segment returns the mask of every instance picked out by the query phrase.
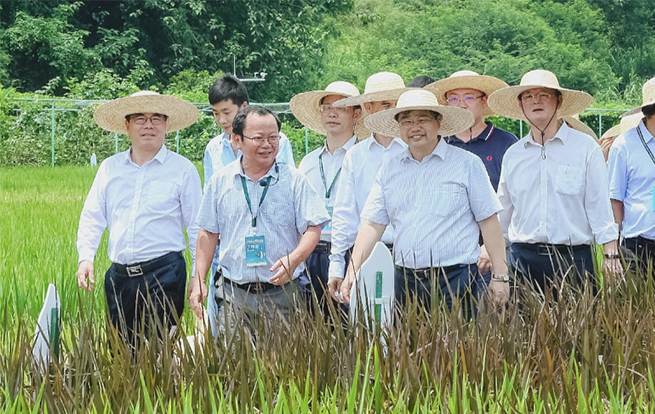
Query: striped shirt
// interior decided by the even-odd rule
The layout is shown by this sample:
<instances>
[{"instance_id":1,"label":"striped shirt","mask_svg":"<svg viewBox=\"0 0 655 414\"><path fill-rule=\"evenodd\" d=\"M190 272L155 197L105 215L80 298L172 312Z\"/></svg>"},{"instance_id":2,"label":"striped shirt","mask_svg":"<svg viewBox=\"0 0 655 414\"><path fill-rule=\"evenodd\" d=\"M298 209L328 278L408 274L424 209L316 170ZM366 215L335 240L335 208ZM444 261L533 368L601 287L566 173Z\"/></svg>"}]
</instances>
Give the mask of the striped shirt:
<instances>
[{"instance_id":1,"label":"striped shirt","mask_svg":"<svg viewBox=\"0 0 655 414\"><path fill-rule=\"evenodd\" d=\"M244 283L260 281L267 283L274 273L268 270L278 259L287 255L297 248L301 238L309 226L322 226L328 222L329 218L322 199L297 170L285 164L274 164L267 174L255 182L242 171L241 156L238 161L230 164L213 175L209 182L198 213L197 223L202 228L212 233L219 233L221 241L219 262L224 276L237 283ZM246 267L245 238L250 236L265 236L267 266ZM245 178L252 206L252 213L257 217L255 230L251 225L252 217L243 190L241 177ZM260 208L259 203L265 187L260 184L271 176L270 186ZM295 279L303 270L305 265L301 264L296 269L293 276Z\"/></svg>"},{"instance_id":2,"label":"striped shirt","mask_svg":"<svg viewBox=\"0 0 655 414\"><path fill-rule=\"evenodd\" d=\"M414 159L408 149L382 166L378 174L361 216L365 220L384 225L392 225L394 229L394 258L396 265L412 268L421 268L475 263L480 253L478 223L496 214L501 208L482 161L476 155L450 145L441 138L433 151L420 162Z\"/></svg>"}]
</instances>

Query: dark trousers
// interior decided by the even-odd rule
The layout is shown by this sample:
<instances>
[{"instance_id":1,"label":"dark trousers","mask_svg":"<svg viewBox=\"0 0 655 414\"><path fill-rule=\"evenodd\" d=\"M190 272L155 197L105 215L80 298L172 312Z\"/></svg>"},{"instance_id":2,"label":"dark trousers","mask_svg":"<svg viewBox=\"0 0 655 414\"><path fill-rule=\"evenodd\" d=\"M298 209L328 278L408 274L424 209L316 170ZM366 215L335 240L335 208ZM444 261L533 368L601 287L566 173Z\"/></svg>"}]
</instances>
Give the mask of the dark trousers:
<instances>
[{"instance_id":1,"label":"dark trousers","mask_svg":"<svg viewBox=\"0 0 655 414\"><path fill-rule=\"evenodd\" d=\"M321 241L306 260L306 268L311 283L311 287L323 312L327 314L329 306L327 300L332 300L334 305L343 312L347 311L347 305L334 301L330 296L327 287L327 283L329 279L329 257L331 244ZM350 260L350 250L348 250L345 255L346 269ZM308 301L308 305L310 312L314 312L314 307L310 297Z\"/></svg>"},{"instance_id":2,"label":"dark trousers","mask_svg":"<svg viewBox=\"0 0 655 414\"><path fill-rule=\"evenodd\" d=\"M158 335L168 335L171 328L176 325L183 312L186 292L185 286L187 277L185 260L181 252L172 252L147 262L127 266L114 263L110 267L105 276L105 292L110 320L129 345L136 345L135 336L149 335L152 330L157 330ZM156 327L160 324L162 331ZM140 331L142 325L145 331Z\"/></svg>"},{"instance_id":3,"label":"dark trousers","mask_svg":"<svg viewBox=\"0 0 655 414\"><path fill-rule=\"evenodd\" d=\"M543 244L535 244L513 243L510 247L512 261L510 263L510 267L517 277L531 282L543 292L547 289L554 289L556 282L566 275L568 282L581 287L583 280L594 281L594 261L591 246L586 245L570 246Z\"/></svg>"},{"instance_id":4,"label":"dark trousers","mask_svg":"<svg viewBox=\"0 0 655 414\"><path fill-rule=\"evenodd\" d=\"M622 243L624 247L634 253L638 266L642 271L646 272L650 261L651 265L655 262L655 241L639 236L635 238L625 238Z\"/></svg>"},{"instance_id":5,"label":"dark trousers","mask_svg":"<svg viewBox=\"0 0 655 414\"><path fill-rule=\"evenodd\" d=\"M480 277L476 264L464 265L459 265L426 269L413 269L396 266L394 284L396 302L403 307L415 297L419 304L430 310L433 300L443 301L450 310L452 307L453 299L457 297L462 301L462 309L469 316L475 315L475 286L479 283Z\"/></svg>"}]
</instances>

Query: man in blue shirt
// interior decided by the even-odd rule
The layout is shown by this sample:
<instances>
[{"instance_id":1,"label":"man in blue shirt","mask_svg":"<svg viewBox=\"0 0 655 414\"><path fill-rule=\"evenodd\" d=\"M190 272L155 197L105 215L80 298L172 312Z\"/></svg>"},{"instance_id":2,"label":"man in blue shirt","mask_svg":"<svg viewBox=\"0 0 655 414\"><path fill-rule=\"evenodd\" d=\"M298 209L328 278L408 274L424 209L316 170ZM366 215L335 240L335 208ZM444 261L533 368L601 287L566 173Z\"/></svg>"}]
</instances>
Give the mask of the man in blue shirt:
<instances>
[{"instance_id":1,"label":"man in blue shirt","mask_svg":"<svg viewBox=\"0 0 655 414\"><path fill-rule=\"evenodd\" d=\"M206 187L213 173L237 159L241 153L237 142L231 138L232 134L232 125L234 118L240 109L245 108L249 105L249 98L246 86L233 75L227 74L215 81L209 91L208 97L216 123L225 131L218 135L207 144L204 155L204 182ZM295 168L291 145L289 140L284 134L280 132L279 152L277 157L278 163L286 163ZM208 314L213 334L217 333L213 322L219 306L215 301L210 301L208 305ZM216 271L218 264L218 246L212 265L212 274ZM214 286L210 283L210 294L214 293Z\"/></svg>"},{"instance_id":2,"label":"man in blue shirt","mask_svg":"<svg viewBox=\"0 0 655 414\"><path fill-rule=\"evenodd\" d=\"M622 115L623 118L640 113L644 116L637 126L618 136L610 149L609 158L610 197L615 220L623 236L623 245L635 253L638 261L644 268L655 259L655 141L655 78L651 78L642 88L644 104Z\"/></svg>"}]
</instances>

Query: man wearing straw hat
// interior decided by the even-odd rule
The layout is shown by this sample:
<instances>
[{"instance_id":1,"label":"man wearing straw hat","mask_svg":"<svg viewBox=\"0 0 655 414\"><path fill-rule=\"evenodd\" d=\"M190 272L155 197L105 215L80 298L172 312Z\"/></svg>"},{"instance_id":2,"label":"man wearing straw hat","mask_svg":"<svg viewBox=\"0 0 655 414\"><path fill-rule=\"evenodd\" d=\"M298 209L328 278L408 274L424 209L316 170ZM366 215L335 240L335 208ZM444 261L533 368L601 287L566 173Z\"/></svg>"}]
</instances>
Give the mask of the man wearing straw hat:
<instances>
[{"instance_id":1,"label":"man wearing straw hat","mask_svg":"<svg viewBox=\"0 0 655 414\"><path fill-rule=\"evenodd\" d=\"M466 151L447 144L441 137L456 134L471 127L475 116L461 108L439 105L435 95L429 91L420 89L407 91L401 95L396 108L382 111L367 117L366 126L374 132L387 136L400 136L409 145L406 150L386 163L381 167L362 213L363 222L356 239L350 264L340 290L341 298L348 302L355 275L389 224L394 227L395 294L400 305L413 298L428 307L432 301L432 290L438 292L447 306L451 306L455 295L461 298L466 313L475 311L471 294L472 285L479 280L476 263L480 252L478 241L480 230L488 247L494 273L489 288L494 303L499 306L508 300L509 290L504 242L501 229L496 215L501 207L482 163L478 157Z\"/></svg>"},{"instance_id":2,"label":"man wearing straw hat","mask_svg":"<svg viewBox=\"0 0 655 414\"><path fill-rule=\"evenodd\" d=\"M655 78L651 78L642 88L643 104L623 114L621 124L638 120L638 125L618 136L610 149L609 158L610 196L615 220L621 230L624 245L634 253L642 268L647 268L648 263L655 261L655 154Z\"/></svg>"},{"instance_id":3,"label":"man wearing straw hat","mask_svg":"<svg viewBox=\"0 0 655 414\"><path fill-rule=\"evenodd\" d=\"M304 262L319 240L321 228L330 220L321 198L302 175L294 167L275 161L278 152L280 121L272 112L262 106L249 106L240 110L233 122L233 135L239 144L242 154L239 159L218 171L210 179L198 216L199 231L197 251L196 273L191 283L190 306L199 318L206 294L205 279L213 258L219 236L222 240L219 259L219 268L213 278L217 287L215 300L224 302L218 312L217 326L220 333L242 318L251 323L262 317L289 316L309 291L309 281L304 272Z\"/></svg>"},{"instance_id":4,"label":"man wearing straw hat","mask_svg":"<svg viewBox=\"0 0 655 414\"><path fill-rule=\"evenodd\" d=\"M370 138L353 147L346 153L339 180L339 190L336 196L332 224L331 249L328 286L330 295L336 300L336 294L339 290L339 286L344 277L349 254L361 223L360 216L380 166L387 160L397 155L405 149L406 145L399 137L395 138L372 133ZM363 105L368 115L387 109L395 108L398 97L407 90L401 77L392 72L381 72L370 76L366 83L364 94L340 100L333 105L343 107ZM393 239L392 228L388 227L381 239L391 250Z\"/></svg>"},{"instance_id":5,"label":"man wearing straw hat","mask_svg":"<svg viewBox=\"0 0 655 414\"><path fill-rule=\"evenodd\" d=\"M352 84L342 81L337 81L328 85L325 90L310 91L296 95L290 100L290 108L295 117L306 127L326 137L323 146L307 154L300 163L299 170L322 197L325 205L331 217L339 185L339 179L345 154L351 148L361 139L368 137L369 133L362 123L363 115L362 108L358 105L337 107L332 105L338 100L359 95L359 90ZM322 303L328 279L329 256L331 247L331 237L332 227L329 223L322 231L320 240L312 254L307 260L308 271L317 297Z\"/></svg>"},{"instance_id":6,"label":"man wearing straw hat","mask_svg":"<svg viewBox=\"0 0 655 414\"><path fill-rule=\"evenodd\" d=\"M194 257L197 232L195 221L201 198L200 178L195 166L187 159L167 149L164 143L165 134L183 129L197 121L198 111L193 105L181 99L148 91L144 91L100 105L94 113L94 120L102 129L128 135L132 144L129 150L110 157L102 162L86 200L80 217L77 245L79 257L77 276L79 288L93 291L95 280L93 261L104 230L109 229L108 254L112 264L105 275L104 285L110 319L121 334L126 334L128 343L134 344L135 328L145 322L146 334L161 323L166 330L158 335L168 335L168 329L175 326L183 312L187 276L186 265L182 252L187 248L184 232L186 227L192 257Z\"/></svg>"},{"instance_id":7,"label":"man wearing straw hat","mask_svg":"<svg viewBox=\"0 0 655 414\"><path fill-rule=\"evenodd\" d=\"M545 70L533 70L522 77L520 85L498 90L489 97L489 105L494 112L502 116L527 121L531 127L530 133L509 149L504 156L498 192L503 208L499 215L503 231L511 243L512 268L524 279L530 280L542 289L551 288L555 279L564 277L572 267L571 282L579 284L594 273L594 260L591 247L594 243L604 246L604 267L611 272L622 272L621 264L618 258L618 229L613 220L609 199L606 167L600 147L592 137L571 128L562 118L580 113L592 103L593 98L585 92L563 88L553 73Z\"/></svg>"}]
</instances>

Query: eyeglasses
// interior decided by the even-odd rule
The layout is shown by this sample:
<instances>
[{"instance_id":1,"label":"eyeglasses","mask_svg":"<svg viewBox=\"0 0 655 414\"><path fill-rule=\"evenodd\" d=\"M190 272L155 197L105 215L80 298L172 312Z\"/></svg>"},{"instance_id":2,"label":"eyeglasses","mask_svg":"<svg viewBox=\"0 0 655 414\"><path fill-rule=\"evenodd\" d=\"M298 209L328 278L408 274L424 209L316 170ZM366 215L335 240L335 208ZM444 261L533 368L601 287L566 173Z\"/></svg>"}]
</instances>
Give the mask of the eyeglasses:
<instances>
[{"instance_id":1,"label":"eyeglasses","mask_svg":"<svg viewBox=\"0 0 655 414\"><path fill-rule=\"evenodd\" d=\"M258 147L263 146L264 142L267 141L272 145L274 145L278 144L280 137L279 135L267 137L250 137L243 135L242 134L243 137L252 141L254 146Z\"/></svg>"},{"instance_id":2,"label":"eyeglasses","mask_svg":"<svg viewBox=\"0 0 655 414\"><path fill-rule=\"evenodd\" d=\"M519 99L523 101L527 101L531 103L537 102L548 103L553 96L554 95L548 94L550 93L540 92L542 93L534 94L526 94L520 95Z\"/></svg>"},{"instance_id":3,"label":"eyeglasses","mask_svg":"<svg viewBox=\"0 0 655 414\"><path fill-rule=\"evenodd\" d=\"M168 119L168 116L160 114L154 114L149 117L142 115L132 115L131 120L137 125L142 125L146 124L148 120L154 125L159 125Z\"/></svg>"},{"instance_id":4,"label":"eyeglasses","mask_svg":"<svg viewBox=\"0 0 655 414\"><path fill-rule=\"evenodd\" d=\"M416 125L423 127L425 126L431 122L437 120L434 118L420 118L416 119L404 119L399 121L399 124L401 128L410 128Z\"/></svg>"},{"instance_id":5,"label":"eyeglasses","mask_svg":"<svg viewBox=\"0 0 655 414\"><path fill-rule=\"evenodd\" d=\"M472 102L485 96L484 94L476 97L470 96L465 96L464 98L460 98L456 97L447 98L447 102L452 105L455 105L459 103L459 102L463 102L467 104L472 103Z\"/></svg>"},{"instance_id":6,"label":"eyeglasses","mask_svg":"<svg viewBox=\"0 0 655 414\"><path fill-rule=\"evenodd\" d=\"M334 110L339 113L345 113L348 109L348 107L336 107L330 104L321 104L320 107L320 112L323 113L328 112Z\"/></svg>"}]
</instances>

